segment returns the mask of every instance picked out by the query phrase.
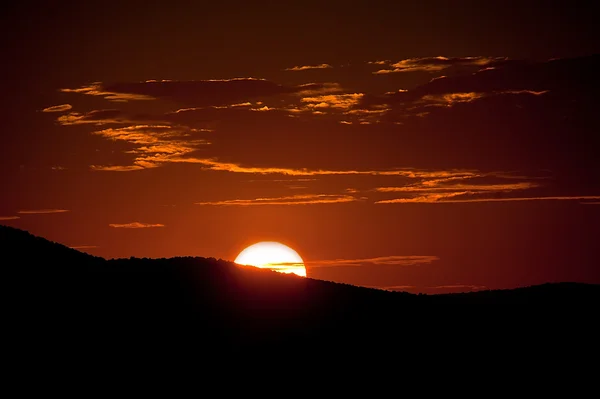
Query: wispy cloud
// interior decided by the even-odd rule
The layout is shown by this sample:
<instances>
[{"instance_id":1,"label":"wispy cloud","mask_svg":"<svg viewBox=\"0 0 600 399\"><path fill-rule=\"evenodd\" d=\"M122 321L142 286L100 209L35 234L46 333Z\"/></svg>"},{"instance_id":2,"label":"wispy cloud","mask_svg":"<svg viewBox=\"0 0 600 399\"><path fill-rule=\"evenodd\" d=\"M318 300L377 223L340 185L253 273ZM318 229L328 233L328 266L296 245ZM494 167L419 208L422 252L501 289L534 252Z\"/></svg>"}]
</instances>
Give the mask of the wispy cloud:
<instances>
[{"instance_id":1,"label":"wispy cloud","mask_svg":"<svg viewBox=\"0 0 600 399\"><path fill-rule=\"evenodd\" d=\"M437 180L435 181L425 181L418 185L410 185L398 187L381 187L374 189L379 192L424 192L450 191L459 192L483 192L487 193L504 192L529 189L540 186L538 184L531 182L487 184L459 184L439 185L435 183L441 180ZM449 179L444 180L448 181Z\"/></svg>"},{"instance_id":2,"label":"wispy cloud","mask_svg":"<svg viewBox=\"0 0 600 399\"><path fill-rule=\"evenodd\" d=\"M383 69L372 73L376 74L380 74L404 72L437 72L455 66L462 66L485 67L499 62L506 61L506 58L490 57L483 57L479 56L473 57L445 57L439 56L437 57L415 58L405 59L392 64L391 64L389 69Z\"/></svg>"},{"instance_id":3,"label":"wispy cloud","mask_svg":"<svg viewBox=\"0 0 600 399\"><path fill-rule=\"evenodd\" d=\"M61 209L40 209L38 210L21 210L16 213L21 214L47 214L62 213L69 212L69 210Z\"/></svg>"},{"instance_id":4,"label":"wispy cloud","mask_svg":"<svg viewBox=\"0 0 600 399\"><path fill-rule=\"evenodd\" d=\"M0 216L0 221L4 221L20 219L20 217L18 216Z\"/></svg>"},{"instance_id":5,"label":"wispy cloud","mask_svg":"<svg viewBox=\"0 0 600 399\"><path fill-rule=\"evenodd\" d=\"M112 91L108 89L100 82L96 82L91 84L74 89L66 88L61 89L62 92L69 93L75 93L87 95L98 96L105 98L107 100L115 102L125 102L133 100L154 100L155 98L149 95Z\"/></svg>"},{"instance_id":6,"label":"wispy cloud","mask_svg":"<svg viewBox=\"0 0 600 399\"><path fill-rule=\"evenodd\" d=\"M337 267L342 266L351 267L373 265L384 265L407 266L426 264L439 260L439 257L435 256L417 256L413 255L411 256L402 255L398 256L389 256L369 258L349 259L319 260L315 261L305 262L307 268L312 267Z\"/></svg>"},{"instance_id":7,"label":"wispy cloud","mask_svg":"<svg viewBox=\"0 0 600 399\"><path fill-rule=\"evenodd\" d=\"M92 245L81 245L77 246L70 246L70 248L78 250L93 249L98 248L98 246Z\"/></svg>"},{"instance_id":8,"label":"wispy cloud","mask_svg":"<svg viewBox=\"0 0 600 399\"><path fill-rule=\"evenodd\" d=\"M58 117L57 121L62 125L68 125L91 124L99 125L108 124L120 124L129 123L133 122L118 109L103 109L101 110L94 110L86 113L72 112Z\"/></svg>"},{"instance_id":9,"label":"wispy cloud","mask_svg":"<svg viewBox=\"0 0 600 399\"><path fill-rule=\"evenodd\" d=\"M165 225L163 224L154 224L148 223L134 222L130 222L132 223L118 224L109 224L110 227L117 228L137 229L146 228L152 228L165 227Z\"/></svg>"},{"instance_id":10,"label":"wispy cloud","mask_svg":"<svg viewBox=\"0 0 600 399\"><path fill-rule=\"evenodd\" d=\"M113 140L125 141L136 146L136 148L127 152L135 155L134 165L112 166L92 165L92 170L117 171L129 171L157 167L165 163L171 162L175 159L179 161L186 155L195 151L201 146L210 144L207 140L193 137L200 132L194 129L173 127L168 125L135 125L121 128L110 128L94 132L94 134Z\"/></svg>"},{"instance_id":11,"label":"wispy cloud","mask_svg":"<svg viewBox=\"0 0 600 399\"><path fill-rule=\"evenodd\" d=\"M329 64L324 63L322 64L316 65L296 66L290 68L286 68L285 71L301 71L315 69L325 69L334 68Z\"/></svg>"},{"instance_id":12,"label":"wispy cloud","mask_svg":"<svg viewBox=\"0 0 600 399\"><path fill-rule=\"evenodd\" d=\"M439 194L433 194L411 198L401 198L386 200L376 201L375 204L417 203L427 203L431 204L452 203L465 203L488 202L502 202L525 201L561 200L577 200L600 199L600 196L550 196L528 197L487 198L479 198L457 199L451 198L458 196L472 194L468 192L459 192L461 193Z\"/></svg>"},{"instance_id":13,"label":"wispy cloud","mask_svg":"<svg viewBox=\"0 0 600 399\"><path fill-rule=\"evenodd\" d=\"M62 89L61 92L98 96L114 102L125 102L135 100L145 100L164 99L199 107L206 106L216 106L243 103L255 98L297 93L308 90L323 91L327 84L315 83L297 86L284 86L264 79L248 78L234 78L230 79L224 79L189 81L155 80L140 82L129 82L110 84L98 82L75 89L67 88Z\"/></svg>"},{"instance_id":14,"label":"wispy cloud","mask_svg":"<svg viewBox=\"0 0 600 399\"><path fill-rule=\"evenodd\" d=\"M136 171L146 169L146 168L141 166L135 165L90 165L90 169L94 171L125 172Z\"/></svg>"},{"instance_id":15,"label":"wispy cloud","mask_svg":"<svg viewBox=\"0 0 600 399\"><path fill-rule=\"evenodd\" d=\"M306 97L302 98L300 102L306 103L306 107L313 110L322 110L332 108L342 110L347 110L356 105L364 95L361 93L351 93L349 94L334 94Z\"/></svg>"},{"instance_id":16,"label":"wispy cloud","mask_svg":"<svg viewBox=\"0 0 600 399\"><path fill-rule=\"evenodd\" d=\"M191 158L183 159L172 159L171 162L189 162L204 165L207 169L217 171L224 171L236 173L263 174L278 174L292 176L310 176L343 175L361 175L384 176L400 176L410 178L439 178L457 176L471 175L476 176L475 172L467 170L426 170L408 169L386 170L328 170L302 169L271 167L255 167L245 166L235 163L222 162L215 159Z\"/></svg>"},{"instance_id":17,"label":"wispy cloud","mask_svg":"<svg viewBox=\"0 0 600 399\"><path fill-rule=\"evenodd\" d=\"M367 64L374 65L385 65L393 63L389 60L378 60L376 61L368 61Z\"/></svg>"},{"instance_id":18,"label":"wispy cloud","mask_svg":"<svg viewBox=\"0 0 600 399\"><path fill-rule=\"evenodd\" d=\"M519 176L519 178L529 180L519 182L505 181L514 179L510 174L482 173L478 175L467 175L433 179L423 179L419 182L397 187L379 187L374 190L380 193L404 193L404 197L376 201L375 204L416 203L455 203L525 201L540 200L563 200L594 199L598 197L592 196L553 196L531 195L531 190L542 187L538 178L534 177Z\"/></svg>"},{"instance_id":19,"label":"wispy cloud","mask_svg":"<svg viewBox=\"0 0 600 399\"><path fill-rule=\"evenodd\" d=\"M358 201L361 199L347 195L336 195L314 194L309 194L307 195L298 195L267 198L243 199L197 202L196 205L234 206L247 206L270 205L299 205L324 204L345 203Z\"/></svg>"},{"instance_id":20,"label":"wispy cloud","mask_svg":"<svg viewBox=\"0 0 600 399\"><path fill-rule=\"evenodd\" d=\"M60 104L62 105L51 106L43 109L42 112L63 112L72 109L72 106L69 104Z\"/></svg>"}]
</instances>

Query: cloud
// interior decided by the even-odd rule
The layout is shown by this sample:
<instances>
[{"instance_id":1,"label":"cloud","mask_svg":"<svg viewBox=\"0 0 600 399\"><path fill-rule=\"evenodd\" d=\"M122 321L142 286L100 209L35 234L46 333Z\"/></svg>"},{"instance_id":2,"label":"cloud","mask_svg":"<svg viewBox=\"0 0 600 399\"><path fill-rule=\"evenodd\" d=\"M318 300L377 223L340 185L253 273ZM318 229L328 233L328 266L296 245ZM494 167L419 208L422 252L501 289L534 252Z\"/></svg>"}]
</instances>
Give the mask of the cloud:
<instances>
[{"instance_id":1,"label":"cloud","mask_svg":"<svg viewBox=\"0 0 600 399\"><path fill-rule=\"evenodd\" d=\"M215 106L242 103L252 99L310 91L322 92L328 90L328 83L314 83L297 86L284 86L264 79L248 78L234 78L232 79L188 81L154 80L139 82L132 82L108 84L97 82L90 85L74 89L62 89L63 92L99 96L111 101L118 101L163 99L179 103L188 104L198 107L209 106Z\"/></svg>"},{"instance_id":2,"label":"cloud","mask_svg":"<svg viewBox=\"0 0 600 399\"><path fill-rule=\"evenodd\" d=\"M125 165L90 165L90 169L94 171L108 171L123 172L127 172L141 170L142 170L147 168L141 166L135 165L123 166Z\"/></svg>"},{"instance_id":3,"label":"cloud","mask_svg":"<svg viewBox=\"0 0 600 399\"><path fill-rule=\"evenodd\" d=\"M398 64L406 67L398 71L413 70L409 68L441 70L456 65L478 67L474 72L465 73L464 71L446 76L437 77L413 89L387 93L383 95L370 94L361 100L361 105L367 107L380 104L398 104L401 108L395 110L414 115L423 111L406 109L416 103L422 105L452 105L462 102L469 102L491 96L510 98L511 103L520 102L523 96L534 98L541 95L554 94L553 99L567 101L583 94L589 95L593 101L595 94L584 82L589 82L595 79L600 56L590 56L570 59L555 59L543 62L508 60L501 58L478 57L458 58L432 58L405 60ZM385 70L378 73L387 73L393 70ZM486 68L479 67L486 64Z\"/></svg>"},{"instance_id":4,"label":"cloud","mask_svg":"<svg viewBox=\"0 0 600 399\"><path fill-rule=\"evenodd\" d=\"M165 163L171 162L197 150L202 146L211 144L205 139L195 137L199 132L198 130L164 125L135 125L121 128L109 128L92 133L111 140L123 141L135 146L135 148L127 152L134 155L133 165L117 166L111 166L91 165L92 170L117 171L129 171L157 167Z\"/></svg>"},{"instance_id":5,"label":"cloud","mask_svg":"<svg viewBox=\"0 0 600 399\"><path fill-rule=\"evenodd\" d=\"M104 109L102 110L95 110L85 113L71 112L65 115L61 115L57 120L62 125L94 124L99 125L112 123L117 124L129 123L132 121L124 115L119 109Z\"/></svg>"},{"instance_id":6,"label":"cloud","mask_svg":"<svg viewBox=\"0 0 600 399\"><path fill-rule=\"evenodd\" d=\"M472 194L468 192L458 192L460 193L440 194L431 194L423 196L411 198L401 198L386 200L376 201L375 204L417 203L434 203L438 204L443 203L464 203L487 202L502 202L525 201L559 200L577 200L600 199L600 196L551 196L529 197L517 197L495 198L477 198L455 199L453 197Z\"/></svg>"},{"instance_id":7,"label":"cloud","mask_svg":"<svg viewBox=\"0 0 600 399\"><path fill-rule=\"evenodd\" d=\"M401 186L385 187L378 187L372 190L382 194L394 193L403 195L399 198L377 200L374 204L425 203L430 204L453 203L499 202L522 201L559 200L593 200L600 199L599 195L552 195L558 188L553 186L554 181L547 176L534 176L530 177L518 175L512 175L506 172L483 173L439 178L425 178L413 183ZM525 181L515 181L515 179L522 179Z\"/></svg>"},{"instance_id":8,"label":"cloud","mask_svg":"<svg viewBox=\"0 0 600 399\"><path fill-rule=\"evenodd\" d=\"M581 202L581 204L596 205L600 205L600 201L596 201L592 202Z\"/></svg>"},{"instance_id":9,"label":"cloud","mask_svg":"<svg viewBox=\"0 0 600 399\"><path fill-rule=\"evenodd\" d=\"M425 170L407 169L385 170L324 170L302 169L271 167L253 167L245 166L235 163L222 162L215 159L191 158L178 160L174 159L173 162L186 162L202 164L209 170L218 171L224 171L236 173L265 174L278 174L292 176L360 175L383 176L400 176L410 178L437 178L468 175L471 174L476 175L474 171L456 170Z\"/></svg>"},{"instance_id":10,"label":"cloud","mask_svg":"<svg viewBox=\"0 0 600 399\"><path fill-rule=\"evenodd\" d=\"M91 245L80 245L78 246L71 246L70 248L78 250L91 249L99 248L97 247L99 246Z\"/></svg>"},{"instance_id":11,"label":"cloud","mask_svg":"<svg viewBox=\"0 0 600 399\"><path fill-rule=\"evenodd\" d=\"M361 199L347 195L336 195L314 194L308 194L306 195L297 195L269 198L241 199L217 201L208 201L194 203L197 205L233 206L247 206L270 205L299 205L324 204L345 203L358 201Z\"/></svg>"},{"instance_id":12,"label":"cloud","mask_svg":"<svg viewBox=\"0 0 600 399\"><path fill-rule=\"evenodd\" d=\"M315 65L299 66L295 66L291 68L287 68L283 70L287 71L301 71L315 69L325 69L334 68L329 64L328 64L322 63L324 64Z\"/></svg>"},{"instance_id":13,"label":"cloud","mask_svg":"<svg viewBox=\"0 0 600 399\"><path fill-rule=\"evenodd\" d=\"M429 264L440 259L436 256L410 256L402 255L400 256L389 256L370 258L348 259L321 260L305 262L307 268L324 267L335 267L342 266L351 267L371 265L382 265L405 266L411 266L425 264Z\"/></svg>"},{"instance_id":14,"label":"cloud","mask_svg":"<svg viewBox=\"0 0 600 399\"><path fill-rule=\"evenodd\" d=\"M389 60L378 60L376 61L371 61L367 62L367 64L374 65L385 65L393 63Z\"/></svg>"},{"instance_id":15,"label":"cloud","mask_svg":"<svg viewBox=\"0 0 600 399\"><path fill-rule=\"evenodd\" d=\"M503 192L508 192L518 190L525 190L537 187L539 187L539 184L532 182L506 183L490 184L481 183L479 184L462 184L464 183L439 185L434 182L438 182L441 180L427 180L415 185L410 185L398 187L379 187L374 190L381 192L422 192L451 191L455 192L460 191L492 193ZM447 181L450 179L444 179Z\"/></svg>"},{"instance_id":16,"label":"cloud","mask_svg":"<svg viewBox=\"0 0 600 399\"><path fill-rule=\"evenodd\" d=\"M63 112L72 109L72 106L69 104L60 104L62 105L51 106L43 109L42 112Z\"/></svg>"},{"instance_id":17,"label":"cloud","mask_svg":"<svg viewBox=\"0 0 600 399\"><path fill-rule=\"evenodd\" d=\"M390 65L391 69L384 69L373 72L375 74L382 74L404 72L437 72L451 67L462 66L467 66L479 68L496 64L507 60L504 58L475 56L477 57L439 57L412 58L399 61ZM385 65L385 63L380 63L380 65Z\"/></svg>"},{"instance_id":18,"label":"cloud","mask_svg":"<svg viewBox=\"0 0 600 399\"><path fill-rule=\"evenodd\" d=\"M105 98L107 100L115 102L126 102L134 100L153 100L156 98L148 95L120 92L116 92L106 88L106 86L101 82L94 82L94 83L74 89L66 88L61 89L60 92L71 93L75 93L87 95L98 96Z\"/></svg>"},{"instance_id":19,"label":"cloud","mask_svg":"<svg viewBox=\"0 0 600 399\"><path fill-rule=\"evenodd\" d=\"M117 228L137 229L144 228L152 228L165 227L165 225L163 224L154 224L146 223L134 222L130 222L132 223L118 224L109 224L110 227Z\"/></svg>"},{"instance_id":20,"label":"cloud","mask_svg":"<svg viewBox=\"0 0 600 399\"><path fill-rule=\"evenodd\" d=\"M61 209L40 209L38 210L21 210L16 213L21 214L47 214L62 213L69 212L69 210Z\"/></svg>"},{"instance_id":21,"label":"cloud","mask_svg":"<svg viewBox=\"0 0 600 399\"><path fill-rule=\"evenodd\" d=\"M320 110L332 108L343 110L347 110L358 104L359 100L363 97L363 93L353 93L349 94L333 94L308 97L303 97L300 102L307 103L307 107L313 110L318 109Z\"/></svg>"},{"instance_id":22,"label":"cloud","mask_svg":"<svg viewBox=\"0 0 600 399\"><path fill-rule=\"evenodd\" d=\"M20 217L18 216L0 216L0 221L4 221L20 219Z\"/></svg>"}]
</instances>

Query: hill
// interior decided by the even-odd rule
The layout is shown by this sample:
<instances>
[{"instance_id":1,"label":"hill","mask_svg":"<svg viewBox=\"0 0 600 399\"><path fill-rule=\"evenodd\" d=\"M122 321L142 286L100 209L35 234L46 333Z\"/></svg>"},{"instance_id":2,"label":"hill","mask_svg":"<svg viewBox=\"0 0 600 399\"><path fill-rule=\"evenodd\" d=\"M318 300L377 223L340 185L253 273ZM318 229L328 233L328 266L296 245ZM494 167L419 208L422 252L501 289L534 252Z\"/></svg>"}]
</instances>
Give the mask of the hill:
<instances>
[{"instance_id":1,"label":"hill","mask_svg":"<svg viewBox=\"0 0 600 399\"><path fill-rule=\"evenodd\" d=\"M231 262L213 258L181 257L166 259L133 258L110 260L92 256L13 228L0 226L0 252L2 256L2 269L11 299L13 316L18 323L30 323L26 333L44 328L47 335L64 339L64 331L85 326L96 331L120 331L120 339L133 332L174 334L180 338L186 336L221 347L240 348L281 345L297 348L313 345L342 348L360 343L364 347L393 344L400 335L404 338L421 330L411 323L420 318L423 323L435 325L432 315L437 315L437 322L451 320L433 305L448 305L461 303L482 304L528 304L577 307L600 303L600 286L571 283L550 284L509 290L488 291L462 294L419 295L360 287L278 273L268 270L239 266ZM466 319L458 311L451 323L464 323ZM472 317L467 324L474 325Z\"/></svg>"}]
</instances>

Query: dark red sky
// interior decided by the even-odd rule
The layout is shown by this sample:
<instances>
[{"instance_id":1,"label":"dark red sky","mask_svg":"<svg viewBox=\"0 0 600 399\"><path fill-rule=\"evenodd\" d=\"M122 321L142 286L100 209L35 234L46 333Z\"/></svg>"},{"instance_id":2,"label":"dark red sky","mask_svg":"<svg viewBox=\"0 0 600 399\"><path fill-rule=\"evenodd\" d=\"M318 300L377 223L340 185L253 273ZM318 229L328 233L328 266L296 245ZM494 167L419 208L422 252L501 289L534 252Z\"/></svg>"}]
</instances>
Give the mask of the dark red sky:
<instances>
[{"instance_id":1,"label":"dark red sky","mask_svg":"<svg viewBox=\"0 0 600 399\"><path fill-rule=\"evenodd\" d=\"M303 2L296 4L260 2L121 2L56 2L46 5L24 2L10 6L2 12L2 106L0 158L1 180L0 222L102 257L166 257L186 255L233 259L246 246L260 240L278 240L296 249L305 260L309 277L414 292L444 292L521 286L556 281L600 282L598 263L598 228L600 221L600 159L598 155L597 82L600 54L592 5L576 1L550 9L547 2L416 2L410 6L380 2Z\"/></svg>"}]
</instances>

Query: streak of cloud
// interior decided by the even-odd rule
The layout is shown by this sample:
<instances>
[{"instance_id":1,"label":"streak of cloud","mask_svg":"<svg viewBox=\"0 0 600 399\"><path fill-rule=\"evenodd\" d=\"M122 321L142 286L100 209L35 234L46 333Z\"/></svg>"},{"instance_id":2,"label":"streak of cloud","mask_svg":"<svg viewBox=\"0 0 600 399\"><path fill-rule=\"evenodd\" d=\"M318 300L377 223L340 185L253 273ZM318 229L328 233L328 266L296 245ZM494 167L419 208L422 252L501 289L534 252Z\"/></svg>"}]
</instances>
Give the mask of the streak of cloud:
<instances>
[{"instance_id":1,"label":"streak of cloud","mask_svg":"<svg viewBox=\"0 0 600 399\"><path fill-rule=\"evenodd\" d=\"M109 224L110 227L117 228L135 229L148 228L154 228L165 227L165 225L163 224L154 224L148 223L134 222L130 222L132 223L118 224Z\"/></svg>"},{"instance_id":2,"label":"streak of cloud","mask_svg":"<svg viewBox=\"0 0 600 399\"><path fill-rule=\"evenodd\" d=\"M476 172L464 170L426 170L408 169L386 170L323 170L270 167L249 167L234 163L222 162L215 159L191 158L184 158L182 159L172 159L171 162L184 162L195 163L203 165L209 170L218 171L223 171L235 173L264 174L278 174L292 176L308 176L331 175L361 175L384 176L400 176L410 178L436 178L471 175L476 176Z\"/></svg>"},{"instance_id":3,"label":"streak of cloud","mask_svg":"<svg viewBox=\"0 0 600 399\"><path fill-rule=\"evenodd\" d=\"M345 203L358 201L361 199L347 195L336 195L314 194L309 194L305 195L298 195L268 198L243 199L197 202L196 205L230 206L247 206L270 205L301 205L324 204Z\"/></svg>"},{"instance_id":4,"label":"streak of cloud","mask_svg":"<svg viewBox=\"0 0 600 399\"><path fill-rule=\"evenodd\" d=\"M332 94L301 98L301 102L306 103L306 106L311 109L317 109L322 110L331 108L336 109L347 110L356 105L364 95L361 93L353 93L349 94Z\"/></svg>"},{"instance_id":5,"label":"streak of cloud","mask_svg":"<svg viewBox=\"0 0 600 399\"><path fill-rule=\"evenodd\" d=\"M505 192L519 190L524 190L539 187L539 185L531 182L510 183L504 184L456 184L441 186L432 186L430 181L426 181L418 185L413 185L397 187L381 187L374 189L379 192L415 192L452 191L458 191L463 192L468 191L472 192L476 191L487 192Z\"/></svg>"},{"instance_id":6,"label":"streak of cloud","mask_svg":"<svg viewBox=\"0 0 600 399\"><path fill-rule=\"evenodd\" d=\"M0 221L16 220L21 218L18 216L0 216Z\"/></svg>"},{"instance_id":7,"label":"streak of cloud","mask_svg":"<svg viewBox=\"0 0 600 399\"><path fill-rule=\"evenodd\" d=\"M329 64L324 63L322 64L316 65L296 66L289 68L283 69L286 71L300 71L316 69L327 69L334 68Z\"/></svg>"},{"instance_id":8,"label":"streak of cloud","mask_svg":"<svg viewBox=\"0 0 600 399\"><path fill-rule=\"evenodd\" d=\"M401 198L386 200L376 201L375 204L387 204L410 203L423 203L432 204L455 203L497 202L533 201L554 200L559 201L582 200L595 200L600 199L600 196L550 196L528 197L487 198L454 199L452 197L469 194L469 192L459 192L461 193L439 194L433 194L411 198Z\"/></svg>"},{"instance_id":9,"label":"streak of cloud","mask_svg":"<svg viewBox=\"0 0 600 399\"><path fill-rule=\"evenodd\" d=\"M43 109L42 112L47 112L45 113L54 112L63 112L72 109L72 106L69 104L60 104L62 105L51 106Z\"/></svg>"},{"instance_id":10,"label":"streak of cloud","mask_svg":"<svg viewBox=\"0 0 600 399\"><path fill-rule=\"evenodd\" d=\"M339 84L313 83L296 86L285 86L264 79L250 78L233 78L231 79L223 79L188 81L158 80L151 80L140 82L129 82L110 84L99 82L73 89L64 87L61 92L98 96L113 102L126 102L134 100L148 100L163 99L191 105L198 107L205 106L217 106L243 103L255 98L269 97L279 95L312 92L318 93L331 92L331 84L339 91Z\"/></svg>"},{"instance_id":11,"label":"streak of cloud","mask_svg":"<svg viewBox=\"0 0 600 399\"><path fill-rule=\"evenodd\" d=\"M94 134L113 140L123 141L137 146L136 148L127 152L135 155L134 165L116 166L107 166L95 165L91 166L92 170L117 171L129 171L147 168L153 168L172 161L195 151L201 146L210 144L207 140L193 137L198 131L194 129L178 128L167 125L135 125L121 128L110 128L94 132Z\"/></svg>"},{"instance_id":12,"label":"streak of cloud","mask_svg":"<svg viewBox=\"0 0 600 399\"><path fill-rule=\"evenodd\" d=\"M470 66L479 68L492 65L506 60L506 58L490 57L483 57L479 56L473 57L445 57L440 56L436 57L416 58L405 59L389 65L391 69L384 69L373 72L375 74L382 74L404 72L437 72L455 66Z\"/></svg>"},{"instance_id":13,"label":"streak of cloud","mask_svg":"<svg viewBox=\"0 0 600 399\"><path fill-rule=\"evenodd\" d=\"M411 266L425 264L429 264L440 259L438 256L411 256L401 255L399 256L389 256L369 258L349 259L320 260L305 262L307 268L324 267L339 267L343 266L350 267L354 267L370 265L383 265L406 266Z\"/></svg>"}]
</instances>

